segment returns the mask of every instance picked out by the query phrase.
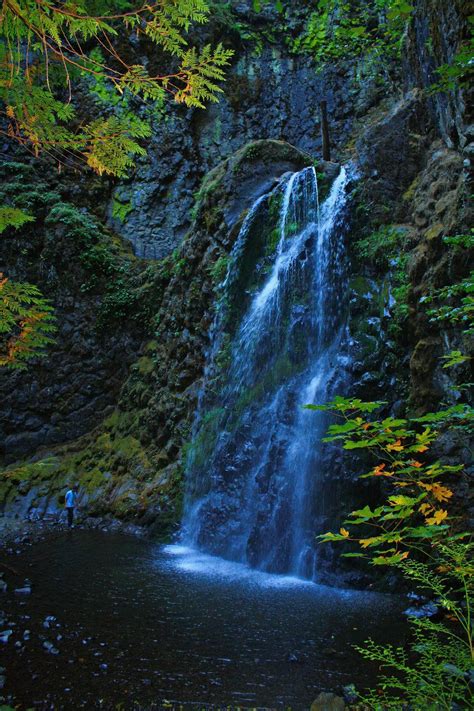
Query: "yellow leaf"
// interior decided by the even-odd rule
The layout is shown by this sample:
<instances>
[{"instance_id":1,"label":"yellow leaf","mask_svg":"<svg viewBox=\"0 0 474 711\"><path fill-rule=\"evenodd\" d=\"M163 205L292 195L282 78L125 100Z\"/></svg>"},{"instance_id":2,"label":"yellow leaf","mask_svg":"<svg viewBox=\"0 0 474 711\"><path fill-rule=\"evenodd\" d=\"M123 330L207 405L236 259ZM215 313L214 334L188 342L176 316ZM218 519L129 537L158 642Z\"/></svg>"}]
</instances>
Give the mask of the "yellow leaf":
<instances>
[{"instance_id":1,"label":"yellow leaf","mask_svg":"<svg viewBox=\"0 0 474 711\"><path fill-rule=\"evenodd\" d=\"M428 450L428 447L424 445L420 445L416 447L415 446L415 451L420 452L424 452Z\"/></svg>"},{"instance_id":2,"label":"yellow leaf","mask_svg":"<svg viewBox=\"0 0 474 711\"><path fill-rule=\"evenodd\" d=\"M428 518L426 518L426 523L429 525L439 525L443 520L447 518L448 514L447 511L443 510L436 510L433 516Z\"/></svg>"},{"instance_id":3,"label":"yellow leaf","mask_svg":"<svg viewBox=\"0 0 474 711\"><path fill-rule=\"evenodd\" d=\"M453 494L453 492L448 488L441 485L435 482L431 487L433 496L439 501L442 502L448 501Z\"/></svg>"},{"instance_id":4,"label":"yellow leaf","mask_svg":"<svg viewBox=\"0 0 474 711\"><path fill-rule=\"evenodd\" d=\"M409 555L409 551L406 551L400 555L400 560L402 560L406 559Z\"/></svg>"},{"instance_id":5,"label":"yellow leaf","mask_svg":"<svg viewBox=\"0 0 474 711\"><path fill-rule=\"evenodd\" d=\"M349 530L348 532L345 528L341 528L340 530L340 534L346 538L349 537Z\"/></svg>"},{"instance_id":6,"label":"yellow leaf","mask_svg":"<svg viewBox=\"0 0 474 711\"><path fill-rule=\"evenodd\" d=\"M424 515L428 513L429 512L433 511L433 507L430 504L424 503L417 509Z\"/></svg>"},{"instance_id":7,"label":"yellow leaf","mask_svg":"<svg viewBox=\"0 0 474 711\"><path fill-rule=\"evenodd\" d=\"M370 537L372 538L361 539L360 538L359 543L362 548L366 548L373 544L378 542L379 541L379 537Z\"/></svg>"},{"instance_id":8,"label":"yellow leaf","mask_svg":"<svg viewBox=\"0 0 474 711\"><path fill-rule=\"evenodd\" d=\"M392 451L403 451L404 449L400 439L397 440L397 441L391 444L387 445L387 450Z\"/></svg>"}]
</instances>

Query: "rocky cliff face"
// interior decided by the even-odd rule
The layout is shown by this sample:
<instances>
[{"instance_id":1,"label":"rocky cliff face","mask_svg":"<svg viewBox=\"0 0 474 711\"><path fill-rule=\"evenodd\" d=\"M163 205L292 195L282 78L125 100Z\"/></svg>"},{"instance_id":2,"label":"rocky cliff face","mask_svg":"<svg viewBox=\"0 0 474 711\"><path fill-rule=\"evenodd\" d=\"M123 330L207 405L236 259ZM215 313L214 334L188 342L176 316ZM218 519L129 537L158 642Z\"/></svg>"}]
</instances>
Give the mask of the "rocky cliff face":
<instances>
[{"instance_id":1,"label":"rocky cliff face","mask_svg":"<svg viewBox=\"0 0 474 711\"><path fill-rule=\"evenodd\" d=\"M190 226L194 195L206 173L250 141L260 139L284 140L301 150L316 155L321 154L320 101L326 99L330 118L334 160L338 160L343 146L349 141L354 124L383 95L384 87L374 76L364 74L364 89L358 91L355 65L326 68L320 72L311 57L291 53L287 45L289 38L303 29L309 10L304 3L294 3L284 20L270 4L260 13L254 13L251 2L232 3L234 14L222 25L216 17L210 38L222 39L222 33L236 50L236 58L225 85L225 92L217 105L212 105L205 110L172 109L166 120L157 121L146 159L141 163L132 179L117 185L109 209L109 224L124 238L130 241L136 254L148 258L159 258L168 254L179 245ZM127 205L128 212L123 223L112 217L113 204ZM234 28L243 22L248 29L239 35Z\"/></svg>"},{"instance_id":2,"label":"rocky cliff face","mask_svg":"<svg viewBox=\"0 0 474 711\"><path fill-rule=\"evenodd\" d=\"M227 256L249 204L285 172L305 166L320 151L319 100L327 98L336 159L355 161L359 175L352 187L352 212L348 245L352 261L349 327L354 358L350 376L353 395L380 400L390 391L394 411L400 411L406 398L418 413L435 407L442 398L455 398L438 359L461 340L453 329L443 332L430 323L420 298L436 287L449 283L466 274L465 256L449 253L441 237L466 230L471 219L467 199L467 165L471 136L463 93L429 96L425 92L435 67L453 57L467 24L460 4L418 2L407 36L407 85L401 96L399 84L391 96L371 76L359 83L354 66L335 67L318 75L310 58L290 56L281 35L258 56L231 36L240 50L222 102L208 111L176 111L158 124L147 157L131 179L115 186L111 200L107 184L93 190L100 214L108 214L108 230L85 210L88 187L46 183L43 177L25 166L9 166L2 175L4 193L12 196L26 179L37 220L33 227L1 242L1 258L10 276L37 282L55 302L60 328L57 345L25 374L1 374L3 463L8 465L0 489L8 514L56 511L66 479L77 478L91 514L110 514L152 525L159 534L170 530L180 517L184 455L205 365L217 285L225 272ZM367 492L343 473L347 464L340 460L338 474L326 472L339 509L348 510L358 497L367 501ZM387 231L397 235L393 254L364 253L364 241ZM272 9L250 20L262 29L276 22ZM112 217L113 202L126 207L124 223ZM288 31L297 32L305 15L297 11ZM404 255L403 270L395 268L392 255ZM248 18L250 8L238 5L237 12ZM327 547L328 567L334 565ZM426 39L433 36L428 55Z\"/></svg>"},{"instance_id":3,"label":"rocky cliff face","mask_svg":"<svg viewBox=\"0 0 474 711\"><path fill-rule=\"evenodd\" d=\"M141 272L135 262L126 265L140 274L139 284L127 285L140 304L139 311L132 309L132 335L124 334L135 347L133 324L136 316L151 315L155 338L146 340L123 388L116 408L96 413L97 420L79 419L79 425L74 424L75 410L68 411L76 437L102 419L103 425L86 437L58 451L47 451L43 446L72 439L58 429L54 430L56 439L51 442L44 438L35 442L41 449L31 466L13 465L3 481L2 493L10 511L19 512L57 510L58 496L69 478L78 478L92 513L110 512L123 517L131 516L153 521L162 510L175 521L179 504L180 452L190 433L190 428L204 366L209 327L213 318L216 285L222 278L222 269L242 218L251 203L285 173L299 169L312 159L284 142L262 141L249 144L209 173L201 187L193 230L174 259L165 260ZM49 398L44 406L27 398L29 383L20 382L21 375L15 375L25 392L24 403L17 401L17 434L5 455L10 461L23 444L22 456L31 452L27 431L20 434L30 408L35 407L46 414L55 408L54 398ZM136 350L126 351L120 338L111 334L104 344L109 357L122 357L114 375L118 379ZM89 370L69 357L66 366L80 371L80 378L86 378ZM41 381L42 369L40 364L30 372L33 382ZM96 310L90 307L89 320L96 318L103 301L97 297ZM106 406L113 401L114 392L108 381ZM60 310L58 314L63 332L67 320ZM63 398L65 389L60 379L56 391ZM62 343L53 358L65 357ZM50 371L50 382L56 382L57 374ZM70 281L69 286L73 293L78 284ZM94 400L86 400L94 412ZM22 495L12 507L19 489ZM147 302L151 313L142 310ZM114 327L107 319L104 326ZM82 348L79 357L88 353ZM80 342L80 333L73 336ZM96 288L104 288L102 281Z\"/></svg>"}]
</instances>

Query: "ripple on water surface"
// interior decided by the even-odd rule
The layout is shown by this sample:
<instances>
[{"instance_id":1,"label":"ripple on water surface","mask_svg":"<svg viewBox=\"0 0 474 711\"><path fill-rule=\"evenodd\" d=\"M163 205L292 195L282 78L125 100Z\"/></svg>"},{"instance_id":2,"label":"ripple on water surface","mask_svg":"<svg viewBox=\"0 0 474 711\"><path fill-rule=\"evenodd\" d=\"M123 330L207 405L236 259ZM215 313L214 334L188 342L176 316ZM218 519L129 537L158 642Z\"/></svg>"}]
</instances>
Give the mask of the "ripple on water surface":
<instances>
[{"instance_id":1,"label":"ripple on water surface","mask_svg":"<svg viewBox=\"0 0 474 711\"><path fill-rule=\"evenodd\" d=\"M160 546L124 536L77 531L40 544L16 559L16 565L33 580L33 593L27 601L15 602L19 635L25 625L32 630L31 643L21 655L9 644L7 678L9 687L24 704L49 696L58 708L96 707L97 699L104 698L107 708L132 697L147 708L166 699L190 702L306 709L321 689L339 690L341 686L353 682L362 685L369 683L374 673L351 647L369 637L397 640L402 633L402 622L398 623L400 604L395 597L367 593L336 590L295 578L266 574L180 546ZM47 615L56 616L62 638L56 642L60 654L53 656L44 651L40 637L52 634L41 627ZM27 622L22 622L19 614L31 616ZM24 677L25 663L32 673Z\"/></svg>"}]
</instances>

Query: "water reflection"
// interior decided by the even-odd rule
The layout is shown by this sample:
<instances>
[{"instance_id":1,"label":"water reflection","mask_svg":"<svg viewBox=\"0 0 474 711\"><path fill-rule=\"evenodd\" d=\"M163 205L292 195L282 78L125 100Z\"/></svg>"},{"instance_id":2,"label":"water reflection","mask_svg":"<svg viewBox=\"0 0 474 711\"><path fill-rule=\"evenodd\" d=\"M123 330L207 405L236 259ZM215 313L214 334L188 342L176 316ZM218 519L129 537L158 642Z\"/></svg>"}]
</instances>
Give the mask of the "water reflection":
<instances>
[{"instance_id":1,"label":"water reflection","mask_svg":"<svg viewBox=\"0 0 474 711\"><path fill-rule=\"evenodd\" d=\"M336 690L348 683L368 684L373 673L351 647L369 637L397 640L402 632L395 622L400 605L395 598L376 594L333 590L298 579L270 575L177 546L160 547L137 539L76 530L70 537L64 536L38 545L15 559L15 565L33 581L33 594L21 602L12 596L8 599L16 624L14 634L6 647L7 687L25 707L36 705L41 708L99 708L97 699L104 699L102 708L112 708L119 702L132 709L131 700L136 700L146 708L157 708L166 699L178 702L209 704L259 706L275 708L307 709L320 690ZM42 644L51 638L60 652L55 656L48 653ZM57 629L44 629L43 622L49 614L56 618ZM26 627L31 630L31 640L15 648Z\"/></svg>"}]
</instances>

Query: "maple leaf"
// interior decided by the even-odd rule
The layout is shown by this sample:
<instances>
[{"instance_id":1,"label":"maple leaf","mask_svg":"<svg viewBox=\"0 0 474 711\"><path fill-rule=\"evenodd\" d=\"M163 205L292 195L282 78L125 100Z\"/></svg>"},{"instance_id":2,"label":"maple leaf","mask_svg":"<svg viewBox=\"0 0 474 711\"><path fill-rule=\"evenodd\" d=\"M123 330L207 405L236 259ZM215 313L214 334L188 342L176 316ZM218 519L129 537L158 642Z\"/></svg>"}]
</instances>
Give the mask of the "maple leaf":
<instances>
[{"instance_id":1,"label":"maple leaf","mask_svg":"<svg viewBox=\"0 0 474 711\"><path fill-rule=\"evenodd\" d=\"M421 462L417 461L411 461L410 464L412 466L418 468L422 467L424 465Z\"/></svg>"},{"instance_id":2,"label":"maple leaf","mask_svg":"<svg viewBox=\"0 0 474 711\"><path fill-rule=\"evenodd\" d=\"M436 510L433 516L428 518L426 518L426 523L429 525L439 525L443 520L447 518L448 514L448 512L444 510Z\"/></svg>"},{"instance_id":3,"label":"maple leaf","mask_svg":"<svg viewBox=\"0 0 474 711\"><path fill-rule=\"evenodd\" d=\"M349 537L349 530L348 532L345 528L341 528L340 530L340 534L346 538Z\"/></svg>"},{"instance_id":4,"label":"maple leaf","mask_svg":"<svg viewBox=\"0 0 474 711\"><path fill-rule=\"evenodd\" d=\"M431 487L433 496L439 501L442 502L448 501L453 494L453 492L448 488L441 485L435 482Z\"/></svg>"},{"instance_id":5,"label":"maple leaf","mask_svg":"<svg viewBox=\"0 0 474 711\"><path fill-rule=\"evenodd\" d=\"M424 515L433 510L433 508L430 504L424 503L417 509Z\"/></svg>"},{"instance_id":6,"label":"maple leaf","mask_svg":"<svg viewBox=\"0 0 474 711\"><path fill-rule=\"evenodd\" d=\"M428 450L428 447L424 445L420 445L416 447L415 446L415 451L420 452L424 452Z\"/></svg>"},{"instance_id":7,"label":"maple leaf","mask_svg":"<svg viewBox=\"0 0 474 711\"><path fill-rule=\"evenodd\" d=\"M401 443L400 439L397 440L397 441L391 444L387 445L387 450L392 451L403 451L404 447Z\"/></svg>"},{"instance_id":8,"label":"maple leaf","mask_svg":"<svg viewBox=\"0 0 474 711\"><path fill-rule=\"evenodd\" d=\"M359 543L362 548L366 548L375 543L379 541L379 537L369 537L371 538L361 539L360 538Z\"/></svg>"},{"instance_id":9,"label":"maple leaf","mask_svg":"<svg viewBox=\"0 0 474 711\"><path fill-rule=\"evenodd\" d=\"M416 500L410 497L405 496L401 495L394 496L390 496L389 501L392 506L409 506L416 502Z\"/></svg>"},{"instance_id":10,"label":"maple leaf","mask_svg":"<svg viewBox=\"0 0 474 711\"><path fill-rule=\"evenodd\" d=\"M384 471L386 465L383 463L374 468L373 472L372 473L373 476L385 476L389 477L393 476L394 472L390 471Z\"/></svg>"}]
</instances>

